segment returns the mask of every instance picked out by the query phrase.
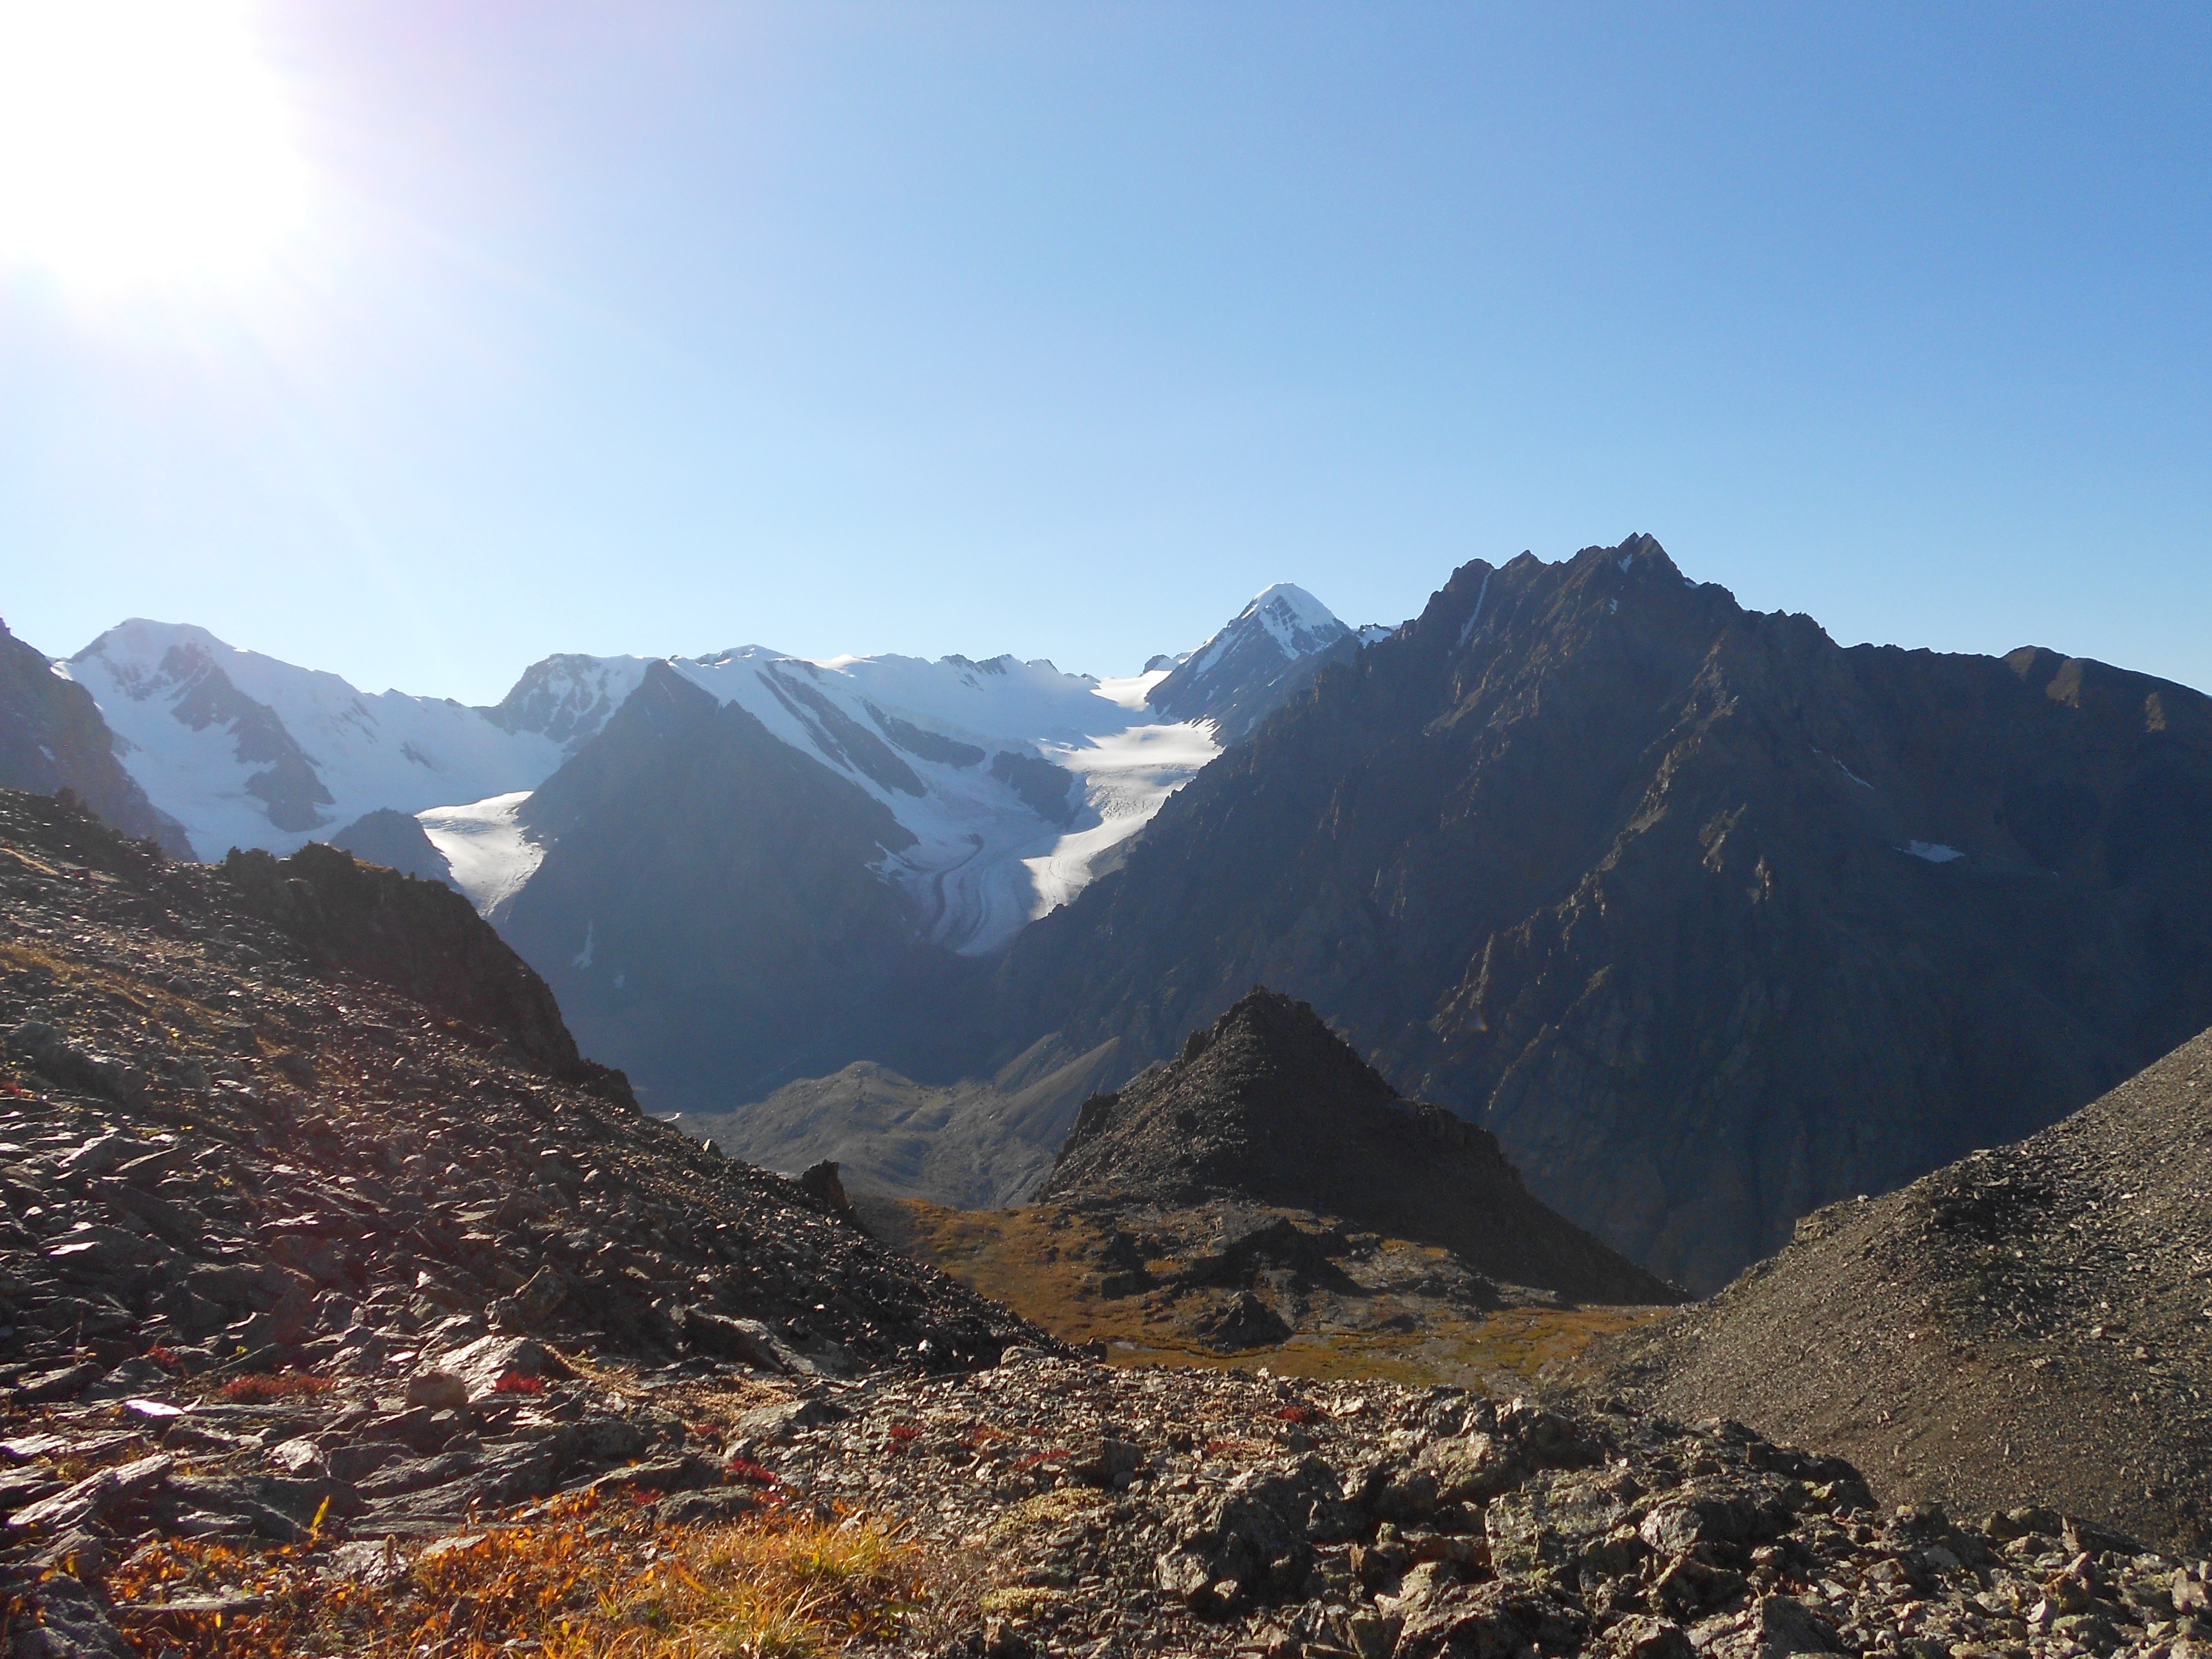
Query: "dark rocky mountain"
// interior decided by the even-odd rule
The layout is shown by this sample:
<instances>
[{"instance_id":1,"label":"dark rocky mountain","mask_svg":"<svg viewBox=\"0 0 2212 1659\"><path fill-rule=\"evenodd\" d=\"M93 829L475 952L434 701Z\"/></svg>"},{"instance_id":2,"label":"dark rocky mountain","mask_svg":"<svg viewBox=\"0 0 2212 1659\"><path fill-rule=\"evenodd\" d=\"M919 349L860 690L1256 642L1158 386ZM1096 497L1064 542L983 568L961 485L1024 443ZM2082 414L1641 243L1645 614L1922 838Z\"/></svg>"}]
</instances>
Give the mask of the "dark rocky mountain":
<instances>
[{"instance_id":1,"label":"dark rocky mountain","mask_svg":"<svg viewBox=\"0 0 2212 1659\"><path fill-rule=\"evenodd\" d=\"M1023 852L1048 853L1058 831L1097 825L1074 773L1037 755L975 748L864 702L865 720L836 706L805 663L757 654L755 672L809 735L811 750L659 663L610 715L585 659L550 658L493 714L558 736L572 708L600 722L521 810L520 823L548 854L518 896L495 914L507 938L550 979L587 1047L618 1057L658 1108L712 1119L711 1132L780 1165L796 1167L821 1145L838 1145L866 1179L908 1163L905 1113L891 1122L861 1099L890 1087L927 1116L937 1086L961 1076L976 1054L984 961L942 948L957 858L927 882L901 881L892 866L917 838L859 779L822 762L834 755L896 799L926 793L908 758L976 770L1006 786L1032 835ZM1297 588L1270 588L1152 693L1152 720L1215 721L1229 742L1293 694L1321 664L1356 652L1359 638ZM983 1202L1017 1192L1049 1162L1079 1096L1012 1106L987 1085L968 1091L1018 1144L1012 1157L939 1158L975 1165L975 1177L932 1192ZM872 1066L864 1087L827 1092L840 1121L825 1133L789 1099L740 1123L731 1111L798 1080L811 1085L857 1063ZM978 665L957 657L940 663L995 681L1024 666L1006 657ZM1018 900L997 892L970 905L985 917ZM1012 1051L994 1057L987 1076L1019 1059ZM1060 1053L1045 1071L1059 1071L1079 1057Z\"/></svg>"},{"instance_id":2,"label":"dark rocky mountain","mask_svg":"<svg viewBox=\"0 0 2212 1659\"><path fill-rule=\"evenodd\" d=\"M117 741L92 696L82 687L55 672L46 655L15 636L0 622L0 787L50 795L67 788L106 822L130 836L154 839L172 856L191 856L183 826L156 809L117 758Z\"/></svg>"},{"instance_id":3,"label":"dark rocky mountain","mask_svg":"<svg viewBox=\"0 0 2212 1659\"><path fill-rule=\"evenodd\" d=\"M445 854L438 850L415 817L387 807L368 812L327 839L328 844L352 854L362 861L387 867L422 879L452 883L452 866Z\"/></svg>"},{"instance_id":4,"label":"dark rocky mountain","mask_svg":"<svg viewBox=\"0 0 2212 1659\"><path fill-rule=\"evenodd\" d=\"M1998 659L1838 646L1806 617L1748 613L1720 587L1686 580L1655 540L1644 536L1548 565L1531 557L1461 568L1413 623L1334 668L1166 804L1125 865L1017 938L968 1069L975 1075L1050 1033L1070 1055L1117 1037L1133 1071L1262 981L1309 1000L1404 1091L1448 1105L1492 1130L1537 1196L1656 1272L1709 1288L1786 1239L1796 1218L1838 1197L1894 1187L1974 1147L2015 1139L2074 1109L2212 1019L2212 703L2185 687L2036 649Z\"/></svg>"},{"instance_id":5,"label":"dark rocky mountain","mask_svg":"<svg viewBox=\"0 0 2212 1659\"><path fill-rule=\"evenodd\" d=\"M656 664L598 735L529 799L521 822L550 850L502 920L504 936L547 976L587 1048L622 1056L658 1109L754 1099L793 1077L826 1074L853 1058L856 1029L882 1033L886 1062L909 1060L898 1041L927 1042L924 1020L903 1021L890 993L920 944L912 904L872 868L913 839L880 802L772 735L759 720Z\"/></svg>"},{"instance_id":6,"label":"dark rocky mountain","mask_svg":"<svg viewBox=\"0 0 2212 1659\"><path fill-rule=\"evenodd\" d=\"M1347 659L1358 647L1360 637L1311 596L1291 584L1278 584L1262 592L1230 623L1180 662L1147 695L1147 702L1166 720L1210 721L1224 746L1242 741L1330 663Z\"/></svg>"},{"instance_id":7,"label":"dark rocky mountain","mask_svg":"<svg viewBox=\"0 0 2212 1659\"><path fill-rule=\"evenodd\" d=\"M1441 1109L1402 1098L1305 1004L1255 988L1207 1028L1191 1033L1179 1057L1085 1103L1056 1164L1036 1195L1040 1202L1107 1201L1179 1209L1220 1198L1314 1212L1392 1237L1448 1247L1474 1271L1501 1282L1551 1290L1580 1302L1647 1303L1673 1300L1678 1293L1532 1199L1490 1133Z\"/></svg>"},{"instance_id":8,"label":"dark rocky mountain","mask_svg":"<svg viewBox=\"0 0 2212 1659\"><path fill-rule=\"evenodd\" d=\"M1801 1220L1793 1243L1705 1304L1624 1347L1620 1381L1666 1410L1725 1413L1771 1434L1796 1435L1858 1462L1886 1503L1938 1502L1964 1513L2045 1503L2109 1518L2138 1535L2200 1553L2212 1537L2212 1034L2207 1032L2062 1122L2022 1141L1972 1155L1885 1196L1831 1206Z\"/></svg>"}]
</instances>

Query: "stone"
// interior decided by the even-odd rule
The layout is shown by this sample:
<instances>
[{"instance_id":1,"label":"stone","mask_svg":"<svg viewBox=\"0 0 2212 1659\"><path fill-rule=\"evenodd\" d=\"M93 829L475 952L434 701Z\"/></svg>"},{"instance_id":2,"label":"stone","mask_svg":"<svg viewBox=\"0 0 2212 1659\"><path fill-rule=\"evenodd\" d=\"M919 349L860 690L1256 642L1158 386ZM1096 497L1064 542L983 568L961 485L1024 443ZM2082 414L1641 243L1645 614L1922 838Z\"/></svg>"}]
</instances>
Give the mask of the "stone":
<instances>
[{"instance_id":1,"label":"stone","mask_svg":"<svg viewBox=\"0 0 2212 1659\"><path fill-rule=\"evenodd\" d=\"M761 1499L755 1494L740 1489L701 1490L678 1492L658 1502L654 1506L655 1524L664 1528L728 1523L762 1509Z\"/></svg>"},{"instance_id":2,"label":"stone","mask_svg":"<svg viewBox=\"0 0 2212 1659\"><path fill-rule=\"evenodd\" d=\"M10 1632L15 1659L136 1659L135 1650L123 1639L96 1593L74 1577L64 1574L47 1577L28 1589L25 1595L29 1619L15 1623Z\"/></svg>"},{"instance_id":3,"label":"stone","mask_svg":"<svg viewBox=\"0 0 2212 1659\"><path fill-rule=\"evenodd\" d=\"M837 1408L823 1400L811 1397L784 1401L754 1408L741 1414L732 1425L733 1437L786 1443L799 1431L834 1421L844 1414Z\"/></svg>"},{"instance_id":4,"label":"stone","mask_svg":"<svg viewBox=\"0 0 2212 1659\"><path fill-rule=\"evenodd\" d=\"M1638 1613L1624 1619L1606 1633L1601 1651L1611 1659L1693 1659L1695 1650L1686 1632L1670 1620Z\"/></svg>"},{"instance_id":5,"label":"stone","mask_svg":"<svg viewBox=\"0 0 2212 1659\"><path fill-rule=\"evenodd\" d=\"M1435 1441L1422 1453L1419 1467L1435 1480L1439 1502L1485 1502L1517 1486L1529 1473L1530 1466L1515 1444L1485 1432Z\"/></svg>"},{"instance_id":6,"label":"stone","mask_svg":"<svg viewBox=\"0 0 2212 1659\"><path fill-rule=\"evenodd\" d=\"M417 1374L407 1382L405 1399L410 1406L423 1407L434 1411L465 1407L471 1400L470 1379L450 1370L438 1370Z\"/></svg>"},{"instance_id":7,"label":"stone","mask_svg":"<svg viewBox=\"0 0 2212 1659\"><path fill-rule=\"evenodd\" d=\"M329 1473L322 1448L313 1437L300 1436L282 1442L270 1449L269 1456L270 1462L287 1474L297 1477L319 1475Z\"/></svg>"},{"instance_id":8,"label":"stone","mask_svg":"<svg viewBox=\"0 0 2212 1659\"><path fill-rule=\"evenodd\" d=\"M1572 1609L1547 1595L1499 1581L1474 1586L1455 1585L1440 1592L1407 1617L1395 1650L1395 1659L1435 1659L1448 1654L1454 1659L1512 1659L1532 1646L1544 1652L1571 1651L1585 1633L1586 1620Z\"/></svg>"},{"instance_id":9,"label":"stone","mask_svg":"<svg viewBox=\"0 0 2212 1659\"><path fill-rule=\"evenodd\" d=\"M175 1459L165 1455L155 1455L114 1468L96 1471L58 1494L17 1511L8 1517L8 1528L17 1531L58 1530L96 1522L111 1510L161 1486L175 1466Z\"/></svg>"},{"instance_id":10,"label":"stone","mask_svg":"<svg viewBox=\"0 0 2212 1659\"><path fill-rule=\"evenodd\" d=\"M541 1325L559 1311L568 1295L567 1283L556 1271L549 1266L540 1267L515 1291L512 1299L522 1321L530 1325Z\"/></svg>"},{"instance_id":11,"label":"stone","mask_svg":"<svg viewBox=\"0 0 2212 1659\"><path fill-rule=\"evenodd\" d=\"M1842 1649L1832 1631L1815 1617L1802 1601L1786 1595L1771 1595L1760 1597L1750 1612L1743 1634L1748 1645L1730 1650L1741 1652L1747 1659L1788 1659L1789 1656L1837 1652Z\"/></svg>"}]
</instances>

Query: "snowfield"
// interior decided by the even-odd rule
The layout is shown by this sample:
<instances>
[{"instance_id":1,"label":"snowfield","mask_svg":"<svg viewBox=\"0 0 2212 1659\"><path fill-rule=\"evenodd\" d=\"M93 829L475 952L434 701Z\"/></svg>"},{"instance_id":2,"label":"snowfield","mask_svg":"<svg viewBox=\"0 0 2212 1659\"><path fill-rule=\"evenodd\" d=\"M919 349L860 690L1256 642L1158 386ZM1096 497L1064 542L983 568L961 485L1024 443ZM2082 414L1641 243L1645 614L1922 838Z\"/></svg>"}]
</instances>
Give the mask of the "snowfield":
<instances>
[{"instance_id":1,"label":"snowfield","mask_svg":"<svg viewBox=\"0 0 2212 1659\"><path fill-rule=\"evenodd\" d=\"M781 739L845 776L884 805L917 842L874 866L914 896L930 941L971 955L998 950L1030 921L1082 890L1101 856L1144 826L1164 799L1219 751L1209 730L1198 725L1160 723L1142 701L1158 672L1108 681L1063 672L1044 660L842 657L817 662L748 647L669 666L722 702L744 707ZM1004 757L1055 767L1068 776L1054 817L1039 810L1039 784L1027 795L993 769Z\"/></svg>"}]
</instances>

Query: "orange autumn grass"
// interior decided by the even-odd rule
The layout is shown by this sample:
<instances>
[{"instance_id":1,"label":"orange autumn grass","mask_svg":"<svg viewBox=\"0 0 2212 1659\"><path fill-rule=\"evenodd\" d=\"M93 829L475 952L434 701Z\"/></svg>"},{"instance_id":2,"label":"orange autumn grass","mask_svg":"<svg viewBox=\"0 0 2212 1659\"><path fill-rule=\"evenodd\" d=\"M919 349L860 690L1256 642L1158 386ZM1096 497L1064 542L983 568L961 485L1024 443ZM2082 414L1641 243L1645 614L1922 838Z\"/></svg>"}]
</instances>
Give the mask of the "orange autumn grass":
<instances>
[{"instance_id":1,"label":"orange autumn grass","mask_svg":"<svg viewBox=\"0 0 2212 1659\"><path fill-rule=\"evenodd\" d=\"M219 1544L172 1540L136 1558L109 1583L128 1638L141 1654L198 1659L290 1659L298 1655L343 1653L354 1659L403 1659L428 1651L443 1659L485 1659L524 1650L548 1659L805 1659L945 1616L919 1552L869 1521L827 1525L772 1512L737 1523L658 1528L649 1509L618 1498L560 1501L526 1524L487 1530L477 1542L417 1562L384 1585L313 1581L295 1548L244 1554ZM231 1612L155 1612L149 1602L228 1600Z\"/></svg>"}]
</instances>

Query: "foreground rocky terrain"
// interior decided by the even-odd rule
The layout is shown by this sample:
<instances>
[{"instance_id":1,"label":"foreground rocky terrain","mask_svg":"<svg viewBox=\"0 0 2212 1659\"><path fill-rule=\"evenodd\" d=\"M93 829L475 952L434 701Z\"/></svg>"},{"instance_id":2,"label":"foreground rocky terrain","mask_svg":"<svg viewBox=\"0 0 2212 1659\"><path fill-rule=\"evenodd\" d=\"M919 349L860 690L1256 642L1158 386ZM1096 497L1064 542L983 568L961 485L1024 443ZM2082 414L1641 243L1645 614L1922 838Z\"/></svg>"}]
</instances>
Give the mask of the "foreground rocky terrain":
<instances>
[{"instance_id":1,"label":"foreground rocky terrain","mask_svg":"<svg viewBox=\"0 0 2212 1659\"><path fill-rule=\"evenodd\" d=\"M1391 1656L1562 1654L1767 1656L1798 1653L2069 1654L2128 1647L2181 1659L2207 1650L2206 1568L2145 1553L2092 1524L2027 1508L1962 1526L1935 1506L1878 1511L1850 1466L1785 1449L1717 1419L1691 1426L1617 1406L1569 1412L1378 1382L1320 1384L1237 1373L1114 1369L1016 1351L992 1371L836 1389L754 1420L778 1426L745 1443L791 1486L853 1510L907 1517L934 1547L967 1556L986 1654L1170 1652Z\"/></svg>"},{"instance_id":2,"label":"foreground rocky terrain","mask_svg":"<svg viewBox=\"0 0 2212 1659\"><path fill-rule=\"evenodd\" d=\"M1669 1409L1727 1413L1772 1434L1832 1449L1860 1462L1878 1493L1892 1502L1935 1500L1973 1510L2044 1500L2109 1517L2146 1538L2200 1551L2212 1537L2212 1032L2187 1043L2082 1111L2027 1140L1975 1155L1885 1196L1835 1206L1804 1218L1793 1244L1711 1301L1624 1342L1616 1382Z\"/></svg>"},{"instance_id":3,"label":"foreground rocky terrain","mask_svg":"<svg viewBox=\"0 0 2212 1659\"><path fill-rule=\"evenodd\" d=\"M646 1486L721 1486L720 1465L688 1461L682 1423L636 1407L648 1385L978 1364L1037 1331L939 1275L880 1249L849 1222L830 1171L805 1187L727 1160L638 1112L623 1079L580 1057L544 985L453 892L313 846L283 862L252 854L217 867L179 865L50 799L0 793L0 1383L6 1387L12 1571L68 1559L96 1574L135 1529L268 1540L435 1533L492 1505L549 1495L658 1457ZM563 1352L643 1374L638 1391L617 1397L582 1382Z\"/></svg>"}]
</instances>

